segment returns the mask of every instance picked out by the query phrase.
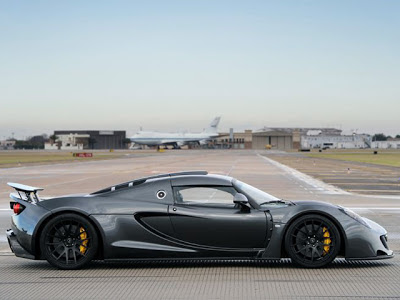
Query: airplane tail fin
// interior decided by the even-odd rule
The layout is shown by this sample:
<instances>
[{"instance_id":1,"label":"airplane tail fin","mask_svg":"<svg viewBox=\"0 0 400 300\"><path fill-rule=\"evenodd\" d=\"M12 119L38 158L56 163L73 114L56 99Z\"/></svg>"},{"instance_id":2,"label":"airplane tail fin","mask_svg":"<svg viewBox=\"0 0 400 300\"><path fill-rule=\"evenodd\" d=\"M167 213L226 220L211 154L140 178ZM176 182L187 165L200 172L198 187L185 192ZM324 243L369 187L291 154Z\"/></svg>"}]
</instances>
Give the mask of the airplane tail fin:
<instances>
[{"instance_id":1,"label":"airplane tail fin","mask_svg":"<svg viewBox=\"0 0 400 300\"><path fill-rule=\"evenodd\" d=\"M205 132L210 133L216 133L217 131L217 130L221 117L220 116L216 117L210 124L209 127L204 130Z\"/></svg>"}]
</instances>

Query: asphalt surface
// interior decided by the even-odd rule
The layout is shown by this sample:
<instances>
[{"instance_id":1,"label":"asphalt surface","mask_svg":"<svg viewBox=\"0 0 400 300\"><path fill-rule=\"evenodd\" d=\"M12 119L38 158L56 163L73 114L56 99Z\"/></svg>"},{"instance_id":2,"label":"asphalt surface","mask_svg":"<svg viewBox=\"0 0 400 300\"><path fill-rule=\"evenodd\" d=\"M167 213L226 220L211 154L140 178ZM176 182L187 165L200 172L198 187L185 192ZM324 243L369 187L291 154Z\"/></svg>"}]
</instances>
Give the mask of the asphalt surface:
<instances>
[{"instance_id":1,"label":"asphalt surface","mask_svg":"<svg viewBox=\"0 0 400 300\"><path fill-rule=\"evenodd\" d=\"M176 299L264 299L269 298L314 299L400 299L400 198L393 196L366 196L343 192L339 189L321 183L267 159L253 151L170 151L111 160L82 163L46 165L3 169L0 174L0 299L70 299L74 298L89 299L97 298ZM87 269L76 271L63 271L54 269L45 261L33 261L17 258L9 251L4 232L9 226L8 194L12 191L4 184L9 181L44 187L43 196L93 192L98 189L135 178L160 173L186 170L203 169L213 173L228 174L260 188L278 197L291 200L307 199L327 201L352 207L360 214L377 222L388 230L390 248L395 251L396 257L391 260L350 262L339 259L327 268L311 270L294 267L289 260L278 262L252 262L248 261L222 262L207 261L123 262L114 263L94 262Z\"/></svg>"},{"instance_id":2,"label":"asphalt surface","mask_svg":"<svg viewBox=\"0 0 400 300\"><path fill-rule=\"evenodd\" d=\"M267 157L271 158L290 167L317 178L327 183L338 187L347 191L360 194L379 195L400 195L400 168L380 165L357 162L345 161L327 158L313 157L309 157L300 153L272 152L266 153Z\"/></svg>"}]
</instances>

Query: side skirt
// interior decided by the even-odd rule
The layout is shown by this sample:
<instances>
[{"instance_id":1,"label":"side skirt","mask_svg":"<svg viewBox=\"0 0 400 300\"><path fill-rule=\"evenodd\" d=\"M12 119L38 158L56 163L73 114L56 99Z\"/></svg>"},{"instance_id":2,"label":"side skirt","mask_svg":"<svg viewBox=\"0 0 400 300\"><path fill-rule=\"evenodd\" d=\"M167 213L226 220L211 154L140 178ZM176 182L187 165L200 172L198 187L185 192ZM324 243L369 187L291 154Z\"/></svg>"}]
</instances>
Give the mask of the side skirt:
<instances>
[{"instance_id":1,"label":"side skirt","mask_svg":"<svg viewBox=\"0 0 400 300\"><path fill-rule=\"evenodd\" d=\"M145 262L164 262L173 261L182 262L187 261L194 262L198 262L205 261L203 262L232 261L243 262L247 261L258 262L276 262L282 260L288 260L286 259L271 259L252 257L204 257L192 258L188 258L182 257L184 258L139 258L117 259L119 258L111 259L105 259L101 261L108 262L123 262L130 261L137 262L141 261Z\"/></svg>"}]
</instances>

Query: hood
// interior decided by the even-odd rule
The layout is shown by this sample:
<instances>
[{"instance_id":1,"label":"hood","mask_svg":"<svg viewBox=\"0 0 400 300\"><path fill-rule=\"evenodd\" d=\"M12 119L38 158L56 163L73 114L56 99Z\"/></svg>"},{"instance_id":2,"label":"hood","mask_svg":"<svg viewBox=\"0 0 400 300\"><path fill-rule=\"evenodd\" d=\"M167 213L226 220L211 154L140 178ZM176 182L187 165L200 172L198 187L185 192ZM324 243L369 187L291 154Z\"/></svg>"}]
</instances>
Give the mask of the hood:
<instances>
[{"instance_id":1,"label":"hood","mask_svg":"<svg viewBox=\"0 0 400 300\"><path fill-rule=\"evenodd\" d=\"M328 202L313 200L298 200L294 201L290 201L296 205L304 206L315 205L319 205L323 206L332 207L338 208L338 206L334 204Z\"/></svg>"}]
</instances>

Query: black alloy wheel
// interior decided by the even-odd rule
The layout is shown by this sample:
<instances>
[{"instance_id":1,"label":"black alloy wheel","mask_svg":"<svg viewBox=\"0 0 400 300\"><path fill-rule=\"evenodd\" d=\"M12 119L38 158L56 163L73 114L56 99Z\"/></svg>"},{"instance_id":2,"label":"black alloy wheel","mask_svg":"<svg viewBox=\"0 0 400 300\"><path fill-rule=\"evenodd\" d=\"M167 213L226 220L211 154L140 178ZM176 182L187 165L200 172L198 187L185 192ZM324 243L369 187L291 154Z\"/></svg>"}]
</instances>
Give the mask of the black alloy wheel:
<instances>
[{"instance_id":1,"label":"black alloy wheel","mask_svg":"<svg viewBox=\"0 0 400 300\"><path fill-rule=\"evenodd\" d=\"M289 227L285 237L285 248L289 256L294 263L300 266L311 268L314 268L326 266L334 260L340 251L340 234L336 226L327 218L320 215L313 214L303 216L294 221Z\"/></svg>"},{"instance_id":2,"label":"black alloy wheel","mask_svg":"<svg viewBox=\"0 0 400 300\"><path fill-rule=\"evenodd\" d=\"M49 221L43 229L40 241L41 250L48 262L59 269L79 269L86 265L93 259L97 252L98 244L98 239L95 228L93 226L86 218L76 214L70 213L59 215Z\"/></svg>"}]
</instances>

